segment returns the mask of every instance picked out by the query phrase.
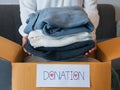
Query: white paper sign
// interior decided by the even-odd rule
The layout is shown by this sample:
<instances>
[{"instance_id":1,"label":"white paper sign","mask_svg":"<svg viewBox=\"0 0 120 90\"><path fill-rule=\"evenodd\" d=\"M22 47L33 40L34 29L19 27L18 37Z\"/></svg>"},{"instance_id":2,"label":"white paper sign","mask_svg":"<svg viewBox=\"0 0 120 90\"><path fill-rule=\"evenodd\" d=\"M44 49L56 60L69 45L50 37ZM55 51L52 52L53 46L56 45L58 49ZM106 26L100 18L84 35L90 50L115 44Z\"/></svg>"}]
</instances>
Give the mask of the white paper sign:
<instances>
[{"instance_id":1,"label":"white paper sign","mask_svg":"<svg viewBox=\"0 0 120 90\"><path fill-rule=\"evenodd\" d=\"M88 64L82 64L78 65L77 63L77 65L73 64L37 64L37 70L36 87L85 87L89 88L90 86L90 65Z\"/></svg>"}]
</instances>

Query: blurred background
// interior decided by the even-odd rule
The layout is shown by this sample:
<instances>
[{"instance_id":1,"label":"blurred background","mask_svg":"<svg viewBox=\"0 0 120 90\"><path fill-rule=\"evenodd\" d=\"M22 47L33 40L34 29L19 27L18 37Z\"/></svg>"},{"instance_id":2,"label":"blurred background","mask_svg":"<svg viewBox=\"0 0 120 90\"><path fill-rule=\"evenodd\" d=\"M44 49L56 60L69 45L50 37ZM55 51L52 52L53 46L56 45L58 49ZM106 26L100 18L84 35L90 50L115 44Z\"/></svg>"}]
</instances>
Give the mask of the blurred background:
<instances>
[{"instance_id":1,"label":"blurred background","mask_svg":"<svg viewBox=\"0 0 120 90\"><path fill-rule=\"evenodd\" d=\"M119 21L120 19L120 0L98 0L98 3L107 4L111 4L115 6L116 12L116 21ZM19 4L19 0L0 0L0 4Z\"/></svg>"}]
</instances>

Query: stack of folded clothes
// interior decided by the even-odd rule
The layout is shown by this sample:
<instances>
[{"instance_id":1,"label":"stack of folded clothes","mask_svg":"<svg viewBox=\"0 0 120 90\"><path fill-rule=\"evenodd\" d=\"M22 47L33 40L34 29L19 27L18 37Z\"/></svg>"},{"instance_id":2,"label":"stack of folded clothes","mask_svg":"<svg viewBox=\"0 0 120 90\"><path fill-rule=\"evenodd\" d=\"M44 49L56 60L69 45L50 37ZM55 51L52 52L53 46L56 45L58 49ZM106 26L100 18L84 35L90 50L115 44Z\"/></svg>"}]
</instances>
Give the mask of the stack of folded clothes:
<instances>
[{"instance_id":1,"label":"stack of folded clothes","mask_svg":"<svg viewBox=\"0 0 120 90\"><path fill-rule=\"evenodd\" d=\"M93 25L89 19L86 13L82 7L64 7L60 8L59 7L55 8L46 8L42 10L40 10L35 13L31 14L29 19L27 21L27 25L24 31L27 35L28 33L28 42L24 47L27 51L36 56L42 57L49 60L57 61L69 59L77 57L85 54L85 52L86 52L95 46L94 43L92 35L90 33L94 30L94 26Z\"/></svg>"}]
</instances>

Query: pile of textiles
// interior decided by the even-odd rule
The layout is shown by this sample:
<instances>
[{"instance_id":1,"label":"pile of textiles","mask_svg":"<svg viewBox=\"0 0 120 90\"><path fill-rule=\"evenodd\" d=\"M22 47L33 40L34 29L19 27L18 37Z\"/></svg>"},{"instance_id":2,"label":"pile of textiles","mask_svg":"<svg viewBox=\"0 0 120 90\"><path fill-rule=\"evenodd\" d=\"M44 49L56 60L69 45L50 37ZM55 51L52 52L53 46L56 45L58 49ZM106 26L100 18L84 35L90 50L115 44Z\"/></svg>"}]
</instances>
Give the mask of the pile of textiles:
<instances>
[{"instance_id":1,"label":"pile of textiles","mask_svg":"<svg viewBox=\"0 0 120 90\"><path fill-rule=\"evenodd\" d=\"M90 33L94 30L94 26L93 25L89 19L86 13L82 7L63 7L61 8L57 7L55 8L46 8L42 10L40 10L35 13L31 14L29 19L27 21L27 25L24 31L27 35L28 33L28 42L24 47L27 51L36 56L42 57L49 60L57 61L69 59L77 57L83 55L89 50L94 47L94 44L93 37Z\"/></svg>"}]
</instances>

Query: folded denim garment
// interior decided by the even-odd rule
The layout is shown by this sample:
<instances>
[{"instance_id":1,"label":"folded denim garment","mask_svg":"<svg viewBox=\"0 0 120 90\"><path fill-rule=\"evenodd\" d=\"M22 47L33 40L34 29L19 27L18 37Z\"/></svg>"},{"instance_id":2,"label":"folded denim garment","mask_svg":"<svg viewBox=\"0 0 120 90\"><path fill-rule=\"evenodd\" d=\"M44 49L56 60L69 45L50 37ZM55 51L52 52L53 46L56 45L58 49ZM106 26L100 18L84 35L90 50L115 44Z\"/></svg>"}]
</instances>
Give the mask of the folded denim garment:
<instances>
[{"instance_id":1,"label":"folded denim garment","mask_svg":"<svg viewBox=\"0 0 120 90\"><path fill-rule=\"evenodd\" d=\"M95 44L93 40L86 40L88 41L79 42L71 44L66 46L60 47L43 47L33 48L30 44L29 42L23 47L29 52L35 56L43 57L44 58L49 60L56 61L64 60L77 57L83 55L89 50L95 46Z\"/></svg>"},{"instance_id":2,"label":"folded denim garment","mask_svg":"<svg viewBox=\"0 0 120 90\"><path fill-rule=\"evenodd\" d=\"M49 36L54 36L54 37L66 35L73 34L81 32L92 32L94 29L94 27L92 23L88 17L87 14L82 7L61 7L63 8L58 7L54 8L53 7L51 8L46 8L42 10L37 11L37 12L30 15L30 17L27 21L27 25L25 29L24 28L24 32L28 34L33 30L39 29L42 30L42 33Z\"/></svg>"}]
</instances>

